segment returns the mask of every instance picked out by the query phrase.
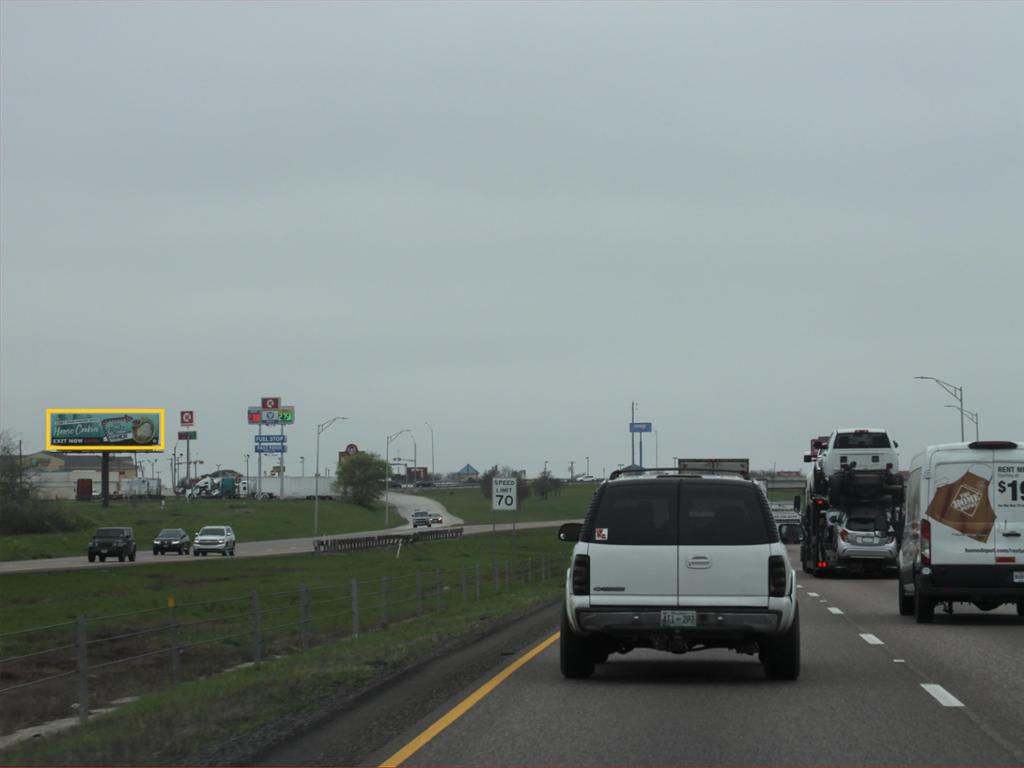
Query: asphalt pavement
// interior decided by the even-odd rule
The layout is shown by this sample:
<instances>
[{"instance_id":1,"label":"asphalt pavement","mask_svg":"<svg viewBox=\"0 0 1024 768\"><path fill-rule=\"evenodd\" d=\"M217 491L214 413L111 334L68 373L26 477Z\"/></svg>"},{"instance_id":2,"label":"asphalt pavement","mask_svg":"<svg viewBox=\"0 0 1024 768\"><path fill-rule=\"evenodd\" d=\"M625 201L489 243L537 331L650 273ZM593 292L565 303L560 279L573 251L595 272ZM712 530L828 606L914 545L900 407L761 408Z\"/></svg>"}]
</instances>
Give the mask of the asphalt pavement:
<instances>
[{"instance_id":1,"label":"asphalt pavement","mask_svg":"<svg viewBox=\"0 0 1024 768\"><path fill-rule=\"evenodd\" d=\"M519 625L518 646L499 655L492 646L488 665L465 649L388 687L373 700L373 712L399 711L403 717L391 729L351 728L363 708L338 715L315 733L289 741L267 763L381 765L406 748L403 765L897 765L1024 765L1024 621L1009 607L987 613L961 606L950 616L940 612L931 626L898 615L894 578L816 578L798 574L803 664L801 678L791 682L767 680L756 657L716 650L677 656L645 650L614 656L589 680L565 680L559 673L557 639L489 690L481 691L503 669L508 668L558 632L558 607ZM459 669L474 669L476 675L453 675ZM344 745L330 734L347 734Z\"/></svg>"}]
</instances>

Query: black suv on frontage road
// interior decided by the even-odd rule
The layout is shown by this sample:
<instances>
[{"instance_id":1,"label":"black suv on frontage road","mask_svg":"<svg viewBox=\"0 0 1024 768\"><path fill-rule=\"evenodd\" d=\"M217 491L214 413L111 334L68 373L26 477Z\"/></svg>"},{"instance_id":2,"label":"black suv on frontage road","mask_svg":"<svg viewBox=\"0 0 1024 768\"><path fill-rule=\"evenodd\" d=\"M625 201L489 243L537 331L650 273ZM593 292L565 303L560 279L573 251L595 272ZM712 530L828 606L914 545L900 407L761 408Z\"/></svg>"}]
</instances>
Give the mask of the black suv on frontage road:
<instances>
[{"instance_id":1,"label":"black suv on frontage road","mask_svg":"<svg viewBox=\"0 0 1024 768\"><path fill-rule=\"evenodd\" d=\"M97 529L88 546L87 554L89 562L95 562L97 556L102 563L109 557L117 556L119 562L124 562L126 558L134 563L136 556L136 544L131 527L105 527Z\"/></svg>"}]
</instances>

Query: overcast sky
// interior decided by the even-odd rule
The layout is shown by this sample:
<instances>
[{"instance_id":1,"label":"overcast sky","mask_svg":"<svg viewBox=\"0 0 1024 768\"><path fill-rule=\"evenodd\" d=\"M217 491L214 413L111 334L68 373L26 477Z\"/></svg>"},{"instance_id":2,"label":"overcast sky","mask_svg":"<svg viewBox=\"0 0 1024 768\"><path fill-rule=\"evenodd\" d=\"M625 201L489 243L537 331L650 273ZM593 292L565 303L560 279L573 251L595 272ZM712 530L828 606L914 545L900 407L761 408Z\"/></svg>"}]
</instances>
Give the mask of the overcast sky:
<instances>
[{"instance_id":1,"label":"overcast sky","mask_svg":"<svg viewBox=\"0 0 1024 768\"><path fill-rule=\"evenodd\" d=\"M1024 439L1024 3L631 3L26 3L0 2L0 248L0 425L31 451L43 448L46 407L165 407L173 435L179 409L194 409L202 469L241 468L253 442L245 408L270 395L296 407L287 468L312 474L317 422L346 415L321 437L322 466L348 443L383 454L386 434L410 428L420 465L430 466L432 424L436 471L505 464L536 474L543 468L600 474L630 461L629 410L659 431L645 440L644 463L668 465L675 456L748 456L756 468L800 469L809 438L844 426L886 426L899 442L903 466L923 445L960 439L955 400L922 374L964 387L964 407L980 414L981 437ZM402 435L391 449L412 460L413 440Z\"/></svg>"}]
</instances>

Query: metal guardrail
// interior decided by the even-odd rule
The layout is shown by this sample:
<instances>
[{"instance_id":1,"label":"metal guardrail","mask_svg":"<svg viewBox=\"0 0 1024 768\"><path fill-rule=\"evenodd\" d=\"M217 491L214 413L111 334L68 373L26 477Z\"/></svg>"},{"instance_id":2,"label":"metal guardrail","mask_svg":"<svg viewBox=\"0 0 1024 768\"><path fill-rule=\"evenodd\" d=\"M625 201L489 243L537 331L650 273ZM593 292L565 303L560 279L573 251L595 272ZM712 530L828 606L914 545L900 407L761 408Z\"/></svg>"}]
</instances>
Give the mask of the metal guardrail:
<instances>
[{"instance_id":1,"label":"metal guardrail","mask_svg":"<svg viewBox=\"0 0 1024 768\"><path fill-rule=\"evenodd\" d=\"M365 537L354 537L337 538L321 537L313 540L313 549L315 553L325 553L344 552L382 547L412 544L418 542L446 540L461 538L463 534L463 527L421 531L415 531L411 533L389 534Z\"/></svg>"},{"instance_id":2,"label":"metal guardrail","mask_svg":"<svg viewBox=\"0 0 1024 768\"><path fill-rule=\"evenodd\" d=\"M3 696L60 680L77 678L77 686L62 685L59 690L46 690L45 718L65 716L67 709L76 705L80 721L87 721L91 706L100 706L128 692L135 694L166 687L157 670L135 679L122 674L115 685L104 685L106 673L116 676L126 664L153 657L165 657L171 686L199 676L225 670L246 661L258 664L271 653L289 653L344 639L453 606L553 578L560 579L560 561L542 556L515 562L464 565L457 570L416 571L398 576L359 580L353 578L348 584L311 587L180 605L168 597L168 607L115 615L126 618L159 611L156 621L121 623L111 634L101 626L116 616L78 616L73 623L26 629L0 636L0 647L17 643L19 652L0 658L0 711L15 712L4 704ZM418 541L461 537L462 528L380 537L365 537L372 540ZM48 648L34 648L27 635L56 628L70 628L72 637ZM34 661L49 654L44 663ZM321 551L342 551L325 547ZM221 665L211 669L211 661Z\"/></svg>"}]
</instances>

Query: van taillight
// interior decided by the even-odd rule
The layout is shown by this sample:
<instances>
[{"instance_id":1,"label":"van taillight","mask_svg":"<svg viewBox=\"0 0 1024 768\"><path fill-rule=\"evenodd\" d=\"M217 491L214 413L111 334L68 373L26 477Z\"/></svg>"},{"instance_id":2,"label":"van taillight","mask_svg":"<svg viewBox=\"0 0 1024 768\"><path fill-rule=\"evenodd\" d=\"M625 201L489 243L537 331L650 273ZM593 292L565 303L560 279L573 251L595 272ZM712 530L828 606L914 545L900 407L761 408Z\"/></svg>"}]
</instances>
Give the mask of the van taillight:
<instances>
[{"instance_id":1,"label":"van taillight","mask_svg":"<svg viewBox=\"0 0 1024 768\"><path fill-rule=\"evenodd\" d=\"M922 520L920 527L920 553L922 565L930 565L931 551L931 546L930 523L928 520Z\"/></svg>"},{"instance_id":2,"label":"van taillight","mask_svg":"<svg viewBox=\"0 0 1024 768\"><path fill-rule=\"evenodd\" d=\"M589 555L577 554L574 559L572 573L572 586L574 595L588 595L590 591L590 579L589 575L590 565Z\"/></svg>"},{"instance_id":3,"label":"van taillight","mask_svg":"<svg viewBox=\"0 0 1024 768\"><path fill-rule=\"evenodd\" d=\"M786 569L784 556L774 555L769 557L769 595L773 597L784 597L786 593Z\"/></svg>"},{"instance_id":4,"label":"van taillight","mask_svg":"<svg viewBox=\"0 0 1024 768\"><path fill-rule=\"evenodd\" d=\"M849 538L848 533L845 529L841 529L840 532L840 537L842 541L847 542L848 542Z\"/></svg>"}]
</instances>

